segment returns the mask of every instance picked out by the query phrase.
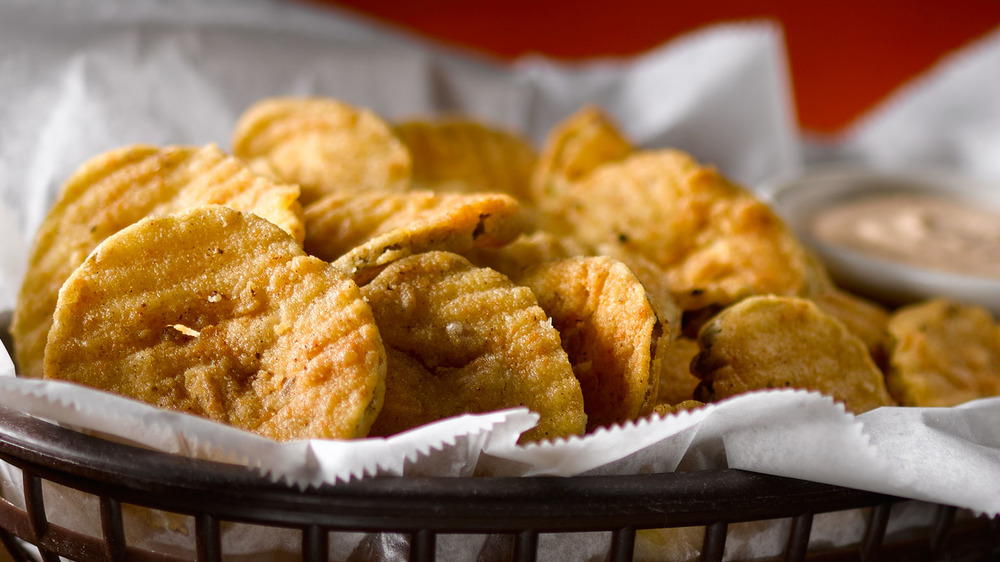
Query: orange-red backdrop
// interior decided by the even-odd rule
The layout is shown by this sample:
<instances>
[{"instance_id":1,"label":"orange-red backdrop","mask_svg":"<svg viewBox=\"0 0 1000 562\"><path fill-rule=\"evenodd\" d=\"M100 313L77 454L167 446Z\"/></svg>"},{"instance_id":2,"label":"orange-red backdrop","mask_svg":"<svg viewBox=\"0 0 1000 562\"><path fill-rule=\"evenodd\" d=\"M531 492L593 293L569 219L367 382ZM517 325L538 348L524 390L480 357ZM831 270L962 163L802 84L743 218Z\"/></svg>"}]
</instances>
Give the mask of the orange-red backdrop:
<instances>
[{"instance_id":1,"label":"orange-red backdrop","mask_svg":"<svg viewBox=\"0 0 1000 562\"><path fill-rule=\"evenodd\" d=\"M780 22L784 30L799 120L804 129L821 133L836 133L911 77L929 68L939 57L1000 26L1000 0L844 0L837 2L815 2L807 0L723 0L681 3L647 0L625 0L572 2L555 0L312 0L319 2L335 3L453 45L465 47L506 59L529 53L539 53L563 59L576 59L600 55L627 55L644 51L684 32L713 22L765 18Z\"/></svg>"}]
</instances>

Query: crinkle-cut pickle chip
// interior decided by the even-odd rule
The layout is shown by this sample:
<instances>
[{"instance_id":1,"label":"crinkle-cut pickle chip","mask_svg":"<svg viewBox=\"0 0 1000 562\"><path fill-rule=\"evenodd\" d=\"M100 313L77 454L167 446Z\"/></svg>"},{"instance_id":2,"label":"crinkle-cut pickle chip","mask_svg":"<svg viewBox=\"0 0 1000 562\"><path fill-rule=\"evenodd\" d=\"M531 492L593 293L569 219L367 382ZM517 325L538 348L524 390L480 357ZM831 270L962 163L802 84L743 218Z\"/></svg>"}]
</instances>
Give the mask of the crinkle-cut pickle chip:
<instances>
[{"instance_id":1,"label":"crinkle-cut pickle chip","mask_svg":"<svg viewBox=\"0 0 1000 562\"><path fill-rule=\"evenodd\" d=\"M641 255L615 244L606 244L595 249L598 255L605 255L622 262L632 270L645 288L659 318L670 326L670 334L671 338L679 337L682 332L682 311L675 301L670 287L667 282L668 277L663 268Z\"/></svg>"},{"instance_id":2,"label":"crinkle-cut pickle chip","mask_svg":"<svg viewBox=\"0 0 1000 562\"><path fill-rule=\"evenodd\" d=\"M776 214L748 191L728 181L713 169L701 166L686 153L670 150L635 153L622 161L601 166L572 187L567 216L573 227L573 234L585 244L593 246L614 243L643 256L664 269L678 305L684 310L694 310L713 305L726 305L751 295L774 294L798 297L808 289L815 273L806 252L790 230Z\"/></svg>"},{"instance_id":3,"label":"crinkle-cut pickle chip","mask_svg":"<svg viewBox=\"0 0 1000 562\"><path fill-rule=\"evenodd\" d=\"M534 441L582 434L587 426L582 393L556 331L528 288L515 286L506 276L487 268L477 268L460 256L446 252L429 252L402 259L389 265L362 290L375 315L389 356L385 403L370 434L386 436L450 416L524 406L540 415L539 425L522 435L522 441Z\"/></svg>"},{"instance_id":4,"label":"crinkle-cut pickle chip","mask_svg":"<svg viewBox=\"0 0 1000 562\"><path fill-rule=\"evenodd\" d=\"M415 188L444 192L494 192L505 193L521 200L529 200L529 185L537 156L533 147L527 140L511 132L455 116L436 120L409 120L393 125L393 131L409 150L412 158L412 180Z\"/></svg>"},{"instance_id":5,"label":"crinkle-cut pickle chip","mask_svg":"<svg viewBox=\"0 0 1000 562\"><path fill-rule=\"evenodd\" d=\"M361 283L367 282L377 269L397 259L426 251L447 251L462 253L476 247L495 247L508 243L524 231L524 223L517 200L505 194L442 194L425 191L413 191L404 193L373 192L331 195L306 207L305 218L307 232L305 246L306 252L328 261Z\"/></svg>"},{"instance_id":6,"label":"crinkle-cut pickle chip","mask_svg":"<svg viewBox=\"0 0 1000 562\"><path fill-rule=\"evenodd\" d=\"M656 403L660 405L672 406L683 402L692 400L695 390L701 380L691 372L691 363L701 350L696 340L683 337L679 337L671 343L660 357L661 368Z\"/></svg>"},{"instance_id":7,"label":"crinkle-cut pickle chip","mask_svg":"<svg viewBox=\"0 0 1000 562\"><path fill-rule=\"evenodd\" d=\"M790 388L816 390L844 403L847 409L855 413L860 413L882 406L895 404L886 389L882 373L874 363L862 341L848 331L841 322L824 313L811 301L793 297L759 296L746 299L724 310L702 328L699 338L701 350L692 363L692 372L702 379L694 398L703 402L716 401L749 391L774 388Z\"/></svg>"},{"instance_id":8,"label":"crinkle-cut pickle chip","mask_svg":"<svg viewBox=\"0 0 1000 562\"><path fill-rule=\"evenodd\" d=\"M574 239L569 237L556 235L547 231L539 230L526 234L522 234L508 244L498 247L478 247L461 254L477 266L492 268L509 277L516 277L529 267L542 263L567 258L588 255L588 250Z\"/></svg>"},{"instance_id":9,"label":"crinkle-cut pickle chip","mask_svg":"<svg viewBox=\"0 0 1000 562\"><path fill-rule=\"evenodd\" d=\"M556 125L545 140L540 158L534 172L533 185L535 197L540 202L559 196L558 186L551 183L552 178L573 182L579 181L599 166L624 159L633 152L633 148L607 116L598 107L586 106Z\"/></svg>"},{"instance_id":10,"label":"crinkle-cut pickle chip","mask_svg":"<svg viewBox=\"0 0 1000 562\"><path fill-rule=\"evenodd\" d=\"M234 154L245 159L266 158L281 177L301 186L303 205L330 193L380 190L403 191L409 187L411 168L410 154L404 145L375 113L333 99L314 97L310 98L282 97L262 100L251 106L241 115L234 130L232 142Z\"/></svg>"},{"instance_id":11,"label":"crinkle-cut pickle chip","mask_svg":"<svg viewBox=\"0 0 1000 562\"><path fill-rule=\"evenodd\" d=\"M278 184L252 173L240 160L227 155L212 144L204 147L135 145L114 150L96 156L77 169L64 185L57 200L37 232L29 259L28 270L19 295L12 326L19 371L22 375L40 377L45 344L59 289L73 271L102 240L149 215L165 214L204 204L222 204L244 211L250 211L278 225L301 243L305 235L298 186Z\"/></svg>"},{"instance_id":12,"label":"crinkle-cut pickle chip","mask_svg":"<svg viewBox=\"0 0 1000 562\"><path fill-rule=\"evenodd\" d=\"M558 232L564 232L569 228L563 215L568 202L568 193L572 184L580 181L599 166L624 159L632 153L634 149L605 114L596 106L585 106L555 126L545 140L531 180L531 198L541 212L540 224L545 228Z\"/></svg>"},{"instance_id":13,"label":"crinkle-cut pickle chip","mask_svg":"<svg viewBox=\"0 0 1000 562\"><path fill-rule=\"evenodd\" d=\"M582 389L589 430L622 423L650 413L655 402L660 369L659 356L669 343L670 326L660 322L642 284L625 264L604 256L572 258L541 264L527 270L513 281L530 288L558 331L574 372Z\"/></svg>"},{"instance_id":14,"label":"crinkle-cut pickle chip","mask_svg":"<svg viewBox=\"0 0 1000 562\"><path fill-rule=\"evenodd\" d=\"M696 400L686 400L675 404L661 403L656 405L653 410L653 413L662 417L678 413L685 411L697 409L704 406L705 404Z\"/></svg>"},{"instance_id":15,"label":"crinkle-cut pickle chip","mask_svg":"<svg viewBox=\"0 0 1000 562\"><path fill-rule=\"evenodd\" d=\"M887 364L890 345L890 338L888 328L889 312L880 305L836 288L832 288L821 293L813 295L809 298L824 312L841 321L849 330L863 341L876 363L881 368Z\"/></svg>"},{"instance_id":16,"label":"crinkle-cut pickle chip","mask_svg":"<svg viewBox=\"0 0 1000 562\"><path fill-rule=\"evenodd\" d=\"M364 437L380 409L384 394L386 355L370 308L356 285L320 259L307 256L290 236L260 217L219 206L206 206L175 215L147 218L105 240L69 278L60 293L45 356L45 377L71 381L137 399L162 408L198 415L278 440Z\"/></svg>"},{"instance_id":17,"label":"crinkle-cut pickle chip","mask_svg":"<svg viewBox=\"0 0 1000 562\"><path fill-rule=\"evenodd\" d=\"M935 299L901 308L891 316L888 327L892 341L889 371L887 377L889 390L902 405L926 407L953 406L973 399L1000 395L1000 327L986 309L942 299Z\"/></svg>"}]
</instances>

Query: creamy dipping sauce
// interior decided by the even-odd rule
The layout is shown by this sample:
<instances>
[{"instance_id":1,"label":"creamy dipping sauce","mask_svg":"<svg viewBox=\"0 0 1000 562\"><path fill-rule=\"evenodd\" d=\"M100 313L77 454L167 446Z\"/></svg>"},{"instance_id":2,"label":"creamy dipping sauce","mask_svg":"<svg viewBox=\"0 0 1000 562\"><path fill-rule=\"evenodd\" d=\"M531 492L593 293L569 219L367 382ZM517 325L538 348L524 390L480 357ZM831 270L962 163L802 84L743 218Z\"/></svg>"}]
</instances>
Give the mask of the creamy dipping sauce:
<instances>
[{"instance_id":1,"label":"creamy dipping sauce","mask_svg":"<svg viewBox=\"0 0 1000 562\"><path fill-rule=\"evenodd\" d=\"M934 195L915 193L888 192L862 196L842 202L816 214L811 225L812 234L822 242L929 269L1000 280L1000 211L975 207Z\"/></svg>"}]
</instances>

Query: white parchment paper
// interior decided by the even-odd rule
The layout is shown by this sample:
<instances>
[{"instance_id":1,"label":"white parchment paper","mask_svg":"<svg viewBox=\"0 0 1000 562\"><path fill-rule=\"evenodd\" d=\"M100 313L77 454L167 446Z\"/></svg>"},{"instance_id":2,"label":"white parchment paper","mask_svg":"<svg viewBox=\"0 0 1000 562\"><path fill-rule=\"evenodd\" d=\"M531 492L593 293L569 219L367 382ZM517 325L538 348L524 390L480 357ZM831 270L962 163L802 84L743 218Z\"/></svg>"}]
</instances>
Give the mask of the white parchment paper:
<instances>
[{"instance_id":1,"label":"white parchment paper","mask_svg":"<svg viewBox=\"0 0 1000 562\"><path fill-rule=\"evenodd\" d=\"M552 125L587 102L604 106L641 145L681 147L749 187L799 171L805 160L794 124L781 33L765 21L721 26L695 32L634 59L569 65L532 57L508 65L455 52L334 10L264 0L57 2L50 0L0 0L0 310L13 306L31 238L64 179L81 163L101 151L132 143L226 144L237 115L252 102L271 95L326 95L371 108L388 119L442 111L463 112L522 131L538 142ZM1000 400L986 400L951 409L882 408L855 418L829 399L810 392L783 391L756 393L663 419L648 420L552 444L516 446L517 434L534 424L534 415L521 409L452 419L389 439L277 443L213 423L62 383L17 379L6 356L0 359L0 404L82 428L177 453L243 464L301 487L373 475L561 475L657 472L730 466L946 503L989 513L1000 512ZM944 162L984 176L995 172L1000 152L1000 80L1000 35L995 33L910 88L840 139L810 148L809 159L851 159L900 168L936 155ZM539 548L574 560L600 554L607 546L607 536L543 538ZM330 545L339 554L406 552L404 537L359 535ZM235 526L226 541L247 553L296 552L293 539L258 535ZM469 552L492 552L490 538L473 536L438 544L446 559L464 559ZM636 549L669 554L657 544L700 544L700 538L682 531L640 536ZM858 527L837 519L824 528L818 517L814 536L836 545ZM133 522L145 543L185 551L183 542ZM761 552L762 529L747 528L742 552ZM67 492L64 505L79 507L79 499Z\"/></svg>"}]
</instances>

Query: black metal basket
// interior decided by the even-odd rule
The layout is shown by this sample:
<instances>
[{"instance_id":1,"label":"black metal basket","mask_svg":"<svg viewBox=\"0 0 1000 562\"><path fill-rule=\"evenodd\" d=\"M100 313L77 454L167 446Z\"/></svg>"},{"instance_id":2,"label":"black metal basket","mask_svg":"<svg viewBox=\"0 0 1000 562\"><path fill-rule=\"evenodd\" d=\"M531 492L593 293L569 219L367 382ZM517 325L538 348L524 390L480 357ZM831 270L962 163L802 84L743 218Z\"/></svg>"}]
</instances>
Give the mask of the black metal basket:
<instances>
[{"instance_id":1,"label":"black metal basket","mask_svg":"<svg viewBox=\"0 0 1000 562\"><path fill-rule=\"evenodd\" d=\"M501 478L375 478L303 490L271 480L246 468L157 452L92 437L0 407L0 458L22 470L25 510L0 499L0 538L16 558L25 556L14 536L38 547L44 560L58 560L58 555L77 560L179 560L172 556L143 550L126 542L122 504L143 506L194 517L197 560L221 560L220 522L238 522L301 530L303 560L327 560L330 532L404 533L409 536L409 561L435 560L437 536L454 533L487 533L508 537L512 560L537 560L539 534L593 531L611 531L610 561L632 560L637 529L705 526L701 560L723 560L728 528L731 523L788 518L792 521L781 560L981 560L999 554L1000 530L994 519L955 516L965 510L939 505L931 525L886 536L890 514L901 498L803 481L734 470L616 476ZM41 484L46 480L99 497L100 537L82 534L47 521ZM808 549L814 514L869 507L866 531L859 543L844 549Z\"/></svg>"}]
</instances>

